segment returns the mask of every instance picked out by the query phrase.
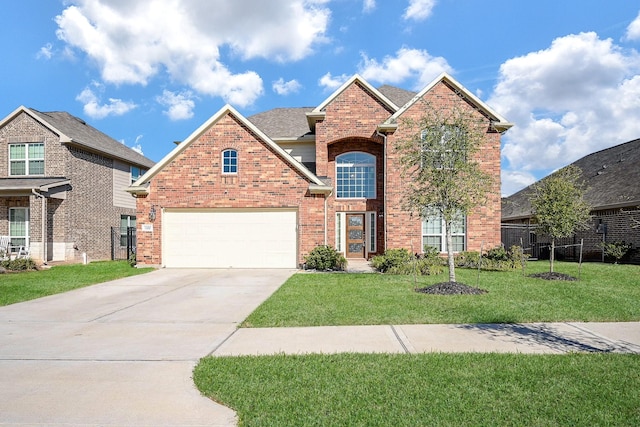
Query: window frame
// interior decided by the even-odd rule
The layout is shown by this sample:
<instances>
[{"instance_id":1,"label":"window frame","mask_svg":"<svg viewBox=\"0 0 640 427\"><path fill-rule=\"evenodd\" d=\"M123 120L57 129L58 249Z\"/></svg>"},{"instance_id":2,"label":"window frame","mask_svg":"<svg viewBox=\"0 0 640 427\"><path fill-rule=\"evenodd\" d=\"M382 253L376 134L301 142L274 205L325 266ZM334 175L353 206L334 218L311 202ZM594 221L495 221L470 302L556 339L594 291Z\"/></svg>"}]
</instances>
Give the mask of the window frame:
<instances>
[{"instance_id":1,"label":"window frame","mask_svg":"<svg viewBox=\"0 0 640 427\"><path fill-rule=\"evenodd\" d=\"M135 183L138 179L142 177L147 171L148 170L138 167L139 166L130 165L130 180L131 184ZM138 171L137 175L135 174L134 173L134 169Z\"/></svg>"},{"instance_id":2,"label":"window frame","mask_svg":"<svg viewBox=\"0 0 640 427\"><path fill-rule=\"evenodd\" d=\"M8 221L11 251L16 252L19 247L23 246L27 248L30 246L30 208L26 207L10 207L8 213ZM17 234L13 232L12 224L17 222L11 218L14 217L15 219L15 211L23 211L25 220L24 221L24 234ZM19 239L22 242L15 242Z\"/></svg>"},{"instance_id":3,"label":"window frame","mask_svg":"<svg viewBox=\"0 0 640 427\"><path fill-rule=\"evenodd\" d=\"M375 155L366 152L358 151L351 151L336 156L335 161L335 176L336 186L335 199L377 199L377 159ZM348 168L371 168L371 171L367 170L362 171L354 170L347 173L352 174L361 174L363 177L354 177L355 183L349 182L347 184L342 176L340 176L345 174L339 170ZM350 155L363 156L372 161L366 163L358 162L340 163L340 159ZM352 187L356 190L351 191L347 189ZM372 178L369 180L368 175L372 174ZM343 195L348 192L348 195Z\"/></svg>"},{"instance_id":4,"label":"window frame","mask_svg":"<svg viewBox=\"0 0 640 427\"><path fill-rule=\"evenodd\" d=\"M8 144L8 168L9 176L45 176L45 146L44 142L22 142L20 143L12 143ZM18 147L20 146L24 147L24 158L18 159L12 159L12 147ZM36 146L42 146L42 157L30 157L30 148ZM31 173L32 171L31 162L42 162L42 173ZM24 174L13 173L12 165L24 163Z\"/></svg>"},{"instance_id":5,"label":"window frame","mask_svg":"<svg viewBox=\"0 0 640 427\"><path fill-rule=\"evenodd\" d=\"M221 152L221 169L223 175L237 175L239 167L238 168L239 159L238 150L232 148L228 148ZM227 157L225 153L234 154Z\"/></svg>"},{"instance_id":6,"label":"window frame","mask_svg":"<svg viewBox=\"0 0 640 427\"><path fill-rule=\"evenodd\" d=\"M127 242L128 228L133 227L135 228L137 224L137 220L136 215L130 215L120 214L120 247L127 247ZM126 221L126 225L124 225L123 221Z\"/></svg>"},{"instance_id":7,"label":"window frame","mask_svg":"<svg viewBox=\"0 0 640 427\"><path fill-rule=\"evenodd\" d=\"M446 230L446 225L440 213L433 213L422 219L422 250L426 246L434 247L441 253L447 253ZM467 247L467 217L462 214L458 225L454 224L452 232L452 243L454 247L453 252L457 253L465 251ZM439 232L429 232L429 225L436 221L440 221ZM427 238L439 237L440 241L440 247L427 243ZM458 242L455 241L457 237ZM461 237L461 243L459 240Z\"/></svg>"},{"instance_id":8,"label":"window frame","mask_svg":"<svg viewBox=\"0 0 640 427\"><path fill-rule=\"evenodd\" d=\"M463 134L465 130L458 126L449 124L443 124L439 126L433 126L427 129L421 129L420 138L422 145L421 150L422 152L429 151L440 153L441 157L438 163L434 160L433 164L427 165L438 170L453 170L456 165L444 165L445 160L449 162L453 160L454 164L458 160L457 155L455 158L451 153L455 151L452 149L429 150L428 146L425 142L428 134L437 128L437 132L440 136L439 144L442 146L449 140L455 137L450 135ZM420 167L425 168L425 156L421 154L420 161ZM466 151L463 155L464 160L466 163ZM448 153L446 156L443 154Z\"/></svg>"}]
</instances>

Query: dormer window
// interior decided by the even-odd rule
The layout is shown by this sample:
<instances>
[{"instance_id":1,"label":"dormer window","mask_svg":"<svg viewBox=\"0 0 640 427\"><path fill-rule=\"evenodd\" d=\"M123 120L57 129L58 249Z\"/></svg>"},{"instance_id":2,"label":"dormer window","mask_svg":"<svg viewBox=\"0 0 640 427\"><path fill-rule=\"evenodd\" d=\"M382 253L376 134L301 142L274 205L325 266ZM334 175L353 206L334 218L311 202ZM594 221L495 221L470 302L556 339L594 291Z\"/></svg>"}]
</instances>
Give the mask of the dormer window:
<instances>
[{"instance_id":1,"label":"dormer window","mask_svg":"<svg viewBox=\"0 0 640 427\"><path fill-rule=\"evenodd\" d=\"M222 152L222 174L237 174L238 170L238 154L237 150L231 149L227 149Z\"/></svg>"},{"instance_id":2,"label":"dormer window","mask_svg":"<svg viewBox=\"0 0 640 427\"><path fill-rule=\"evenodd\" d=\"M9 144L9 175L13 176L44 175L44 143L21 143L19 144Z\"/></svg>"}]
</instances>

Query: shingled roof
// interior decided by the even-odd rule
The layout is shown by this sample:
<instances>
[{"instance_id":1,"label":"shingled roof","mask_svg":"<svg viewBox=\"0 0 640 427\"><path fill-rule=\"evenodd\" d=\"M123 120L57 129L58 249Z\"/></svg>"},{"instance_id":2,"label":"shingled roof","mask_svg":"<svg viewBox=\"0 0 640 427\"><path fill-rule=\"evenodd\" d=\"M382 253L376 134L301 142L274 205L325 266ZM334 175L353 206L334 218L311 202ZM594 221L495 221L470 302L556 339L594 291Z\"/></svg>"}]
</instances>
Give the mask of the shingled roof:
<instances>
[{"instance_id":1,"label":"shingled roof","mask_svg":"<svg viewBox=\"0 0 640 427\"><path fill-rule=\"evenodd\" d=\"M148 168L153 166L154 162L130 148L93 127L88 125L85 121L66 112L41 112L34 109L29 109L31 112L67 137L71 139L71 143L81 146L89 150L101 153L111 157L123 160L130 163Z\"/></svg>"},{"instance_id":2,"label":"shingled roof","mask_svg":"<svg viewBox=\"0 0 640 427\"><path fill-rule=\"evenodd\" d=\"M301 107L297 108L277 108L248 117L248 120L272 139L293 138L299 138L311 134L307 120L306 113L313 111L313 107Z\"/></svg>"},{"instance_id":3,"label":"shingled roof","mask_svg":"<svg viewBox=\"0 0 640 427\"><path fill-rule=\"evenodd\" d=\"M583 198L589 203L593 210L599 210L626 207L640 207L640 138L616 146L593 153L578 160L571 164L580 168L587 188ZM529 196L533 190L530 186L502 200L502 220L510 220L531 217L531 206L529 202Z\"/></svg>"},{"instance_id":4,"label":"shingled roof","mask_svg":"<svg viewBox=\"0 0 640 427\"><path fill-rule=\"evenodd\" d=\"M384 85L378 88L378 89L382 94L388 98L395 104L400 107L404 105L412 99L418 93L396 87L388 85Z\"/></svg>"}]
</instances>

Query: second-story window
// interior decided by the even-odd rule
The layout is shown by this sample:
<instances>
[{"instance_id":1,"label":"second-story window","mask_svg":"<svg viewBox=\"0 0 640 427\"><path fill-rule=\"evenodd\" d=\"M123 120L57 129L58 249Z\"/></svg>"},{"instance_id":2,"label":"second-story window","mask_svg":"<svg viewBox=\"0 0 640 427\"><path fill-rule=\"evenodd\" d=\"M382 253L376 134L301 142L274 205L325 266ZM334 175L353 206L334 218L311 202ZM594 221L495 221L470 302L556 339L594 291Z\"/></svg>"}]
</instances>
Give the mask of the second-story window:
<instances>
[{"instance_id":1,"label":"second-story window","mask_svg":"<svg viewBox=\"0 0 640 427\"><path fill-rule=\"evenodd\" d=\"M44 166L44 143L22 143L18 144L9 144L9 167L11 176L44 175L45 171Z\"/></svg>"},{"instance_id":2,"label":"second-story window","mask_svg":"<svg viewBox=\"0 0 640 427\"><path fill-rule=\"evenodd\" d=\"M336 161L336 177L337 189L336 194L337 198L366 198L368 199L376 197L376 160L375 156L361 152L351 152L337 156Z\"/></svg>"},{"instance_id":3,"label":"second-story window","mask_svg":"<svg viewBox=\"0 0 640 427\"><path fill-rule=\"evenodd\" d=\"M130 168L131 174L131 185L135 182L142 176L147 172L146 170L135 166L131 166Z\"/></svg>"},{"instance_id":4,"label":"second-story window","mask_svg":"<svg viewBox=\"0 0 640 427\"><path fill-rule=\"evenodd\" d=\"M238 154L237 150L231 149L227 149L222 152L222 170L223 174L236 174L238 171Z\"/></svg>"}]
</instances>

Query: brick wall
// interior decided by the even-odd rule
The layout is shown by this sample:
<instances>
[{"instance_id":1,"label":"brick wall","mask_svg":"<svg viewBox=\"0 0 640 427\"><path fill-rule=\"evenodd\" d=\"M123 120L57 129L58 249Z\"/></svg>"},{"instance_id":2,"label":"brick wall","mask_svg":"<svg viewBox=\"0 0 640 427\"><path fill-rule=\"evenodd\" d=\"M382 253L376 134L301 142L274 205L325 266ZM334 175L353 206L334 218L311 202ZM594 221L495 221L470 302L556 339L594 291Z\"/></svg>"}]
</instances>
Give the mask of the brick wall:
<instances>
[{"instance_id":1,"label":"brick wall","mask_svg":"<svg viewBox=\"0 0 640 427\"><path fill-rule=\"evenodd\" d=\"M475 210L467 219L467 250L479 250L482 243L486 247L492 247L500 244L500 221L501 215L500 190L500 134L494 131L489 130L489 120L486 118L487 132L485 136L486 143L477 154L477 160L484 171L495 177L493 187L488 195L486 204ZM402 190L406 185L399 173L401 169L398 154L394 147L398 141L410 137L410 133L400 120L396 131L388 136L387 159L389 172L387 176L387 205L386 214L388 231L388 248L421 248L421 221L402 208L403 195ZM474 109L451 88L443 82L439 82L423 97L432 107L447 109L457 107L467 109L473 114L481 114ZM403 114L402 118L419 119L423 113L424 103L417 102Z\"/></svg>"},{"instance_id":2,"label":"brick wall","mask_svg":"<svg viewBox=\"0 0 640 427\"><path fill-rule=\"evenodd\" d=\"M140 264L162 265L162 208L294 208L298 209L299 227L299 264L312 248L324 242L324 197L308 194L309 181L263 142L239 121L227 114L214 124L152 178L148 197L137 199L138 217L138 246L137 259ZM222 151L231 148L238 151L238 173L234 175L222 175ZM153 205L158 213L153 225L154 233L141 232L142 224L149 223L148 214Z\"/></svg>"},{"instance_id":3,"label":"brick wall","mask_svg":"<svg viewBox=\"0 0 640 427\"><path fill-rule=\"evenodd\" d=\"M67 199L47 199L46 228L48 247L48 259L53 256L53 248L67 260L81 261L82 252L86 252L90 260L102 260L111 258L111 244L110 227L119 227L121 214L136 215L135 209L115 208L113 204L112 159L61 144L57 135L27 114L21 113L0 130L0 176L8 176L8 144L15 142L45 142L45 176L71 178L71 187L67 192ZM8 207L21 206L30 208L30 236L34 257L41 257L42 233L42 208L41 199L34 196L16 198L0 198L0 233L4 230L8 231L7 221Z\"/></svg>"}]
</instances>

